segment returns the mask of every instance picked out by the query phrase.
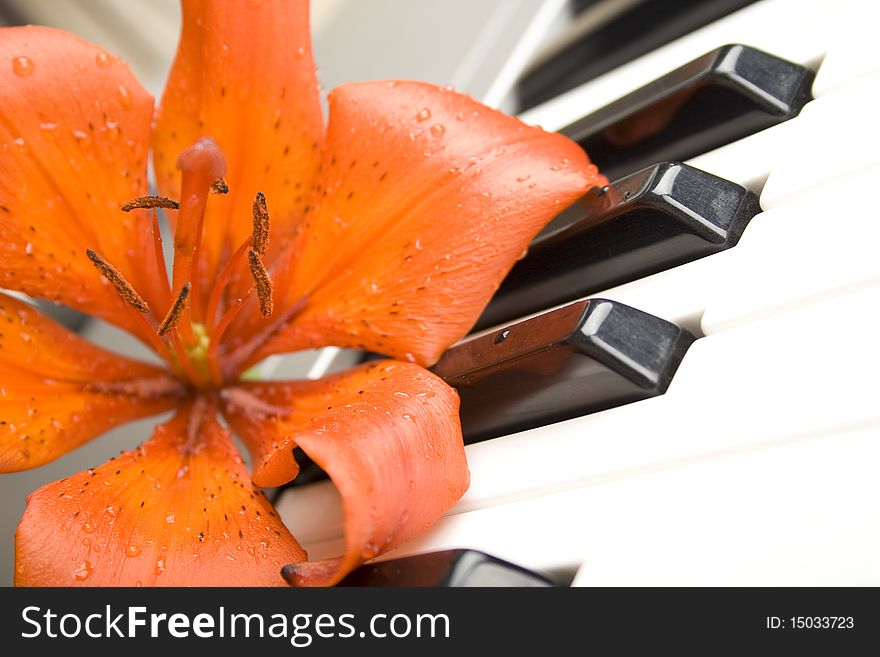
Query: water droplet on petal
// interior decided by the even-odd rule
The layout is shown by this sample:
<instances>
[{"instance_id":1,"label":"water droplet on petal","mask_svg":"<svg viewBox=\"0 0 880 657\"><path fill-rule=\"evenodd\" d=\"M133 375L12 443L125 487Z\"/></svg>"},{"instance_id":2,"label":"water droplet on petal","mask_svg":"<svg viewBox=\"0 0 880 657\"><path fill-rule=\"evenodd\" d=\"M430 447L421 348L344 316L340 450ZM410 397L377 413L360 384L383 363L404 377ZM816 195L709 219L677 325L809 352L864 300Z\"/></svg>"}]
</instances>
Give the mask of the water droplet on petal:
<instances>
[{"instance_id":1,"label":"water droplet on petal","mask_svg":"<svg viewBox=\"0 0 880 657\"><path fill-rule=\"evenodd\" d=\"M528 180L529 180L530 176L528 175L524 175L516 178L516 181L519 182L524 182Z\"/></svg>"},{"instance_id":2,"label":"water droplet on petal","mask_svg":"<svg viewBox=\"0 0 880 657\"><path fill-rule=\"evenodd\" d=\"M126 549L126 556L131 558L136 557L141 554L142 550L138 545L131 544Z\"/></svg>"},{"instance_id":3,"label":"water droplet on petal","mask_svg":"<svg viewBox=\"0 0 880 657\"><path fill-rule=\"evenodd\" d=\"M436 137L441 137L445 132L445 127L441 124L435 124L430 129L431 133Z\"/></svg>"},{"instance_id":4,"label":"water droplet on petal","mask_svg":"<svg viewBox=\"0 0 880 657\"><path fill-rule=\"evenodd\" d=\"M31 75L34 70L34 62L28 57L21 56L12 58L12 68L14 73L19 76L24 77Z\"/></svg>"},{"instance_id":5,"label":"water droplet on petal","mask_svg":"<svg viewBox=\"0 0 880 657\"><path fill-rule=\"evenodd\" d=\"M96 62L99 67L107 67L111 64L111 60L109 54L102 51L97 53L95 57Z\"/></svg>"},{"instance_id":6,"label":"water droplet on petal","mask_svg":"<svg viewBox=\"0 0 880 657\"><path fill-rule=\"evenodd\" d=\"M74 579L78 581L82 581L88 578L91 574L93 569L92 564L87 560L85 560L74 570L73 575Z\"/></svg>"},{"instance_id":7,"label":"water droplet on petal","mask_svg":"<svg viewBox=\"0 0 880 657\"><path fill-rule=\"evenodd\" d=\"M417 113L416 118L418 122L422 122L428 120L431 116L431 111L427 108L423 108Z\"/></svg>"},{"instance_id":8,"label":"water droplet on petal","mask_svg":"<svg viewBox=\"0 0 880 657\"><path fill-rule=\"evenodd\" d=\"M94 531L94 527L91 523L87 522L82 525L82 530L87 533L91 533Z\"/></svg>"},{"instance_id":9,"label":"water droplet on petal","mask_svg":"<svg viewBox=\"0 0 880 657\"><path fill-rule=\"evenodd\" d=\"M159 558L156 563L155 574L159 575L166 571L166 564L164 558Z\"/></svg>"},{"instance_id":10,"label":"water droplet on petal","mask_svg":"<svg viewBox=\"0 0 880 657\"><path fill-rule=\"evenodd\" d=\"M54 122L44 122L40 124L41 129L44 130L49 131L53 130L57 128L59 124Z\"/></svg>"},{"instance_id":11,"label":"water droplet on petal","mask_svg":"<svg viewBox=\"0 0 880 657\"><path fill-rule=\"evenodd\" d=\"M123 85L119 85L117 89L118 94L118 98L121 105L125 110L131 109L132 105L132 99L129 90Z\"/></svg>"},{"instance_id":12,"label":"water droplet on petal","mask_svg":"<svg viewBox=\"0 0 880 657\"><path fill-rule=\"evenodd\" d=\"M173 524L175 519L175 518L174 514L169 514L166 518L166 523L171 524Z\"/></svg>"},{"instance_id":13,"label":"water droplet on petal","mask_svg":"<svg viewBox=\"0 0 880 657\"><path fill-rule=\"evenodd\" d=\"M19 146L23 146L25 145L25 141L22 137L18 137L14 139L13 138L13 143Z\"/></svg>"}]
</instances>

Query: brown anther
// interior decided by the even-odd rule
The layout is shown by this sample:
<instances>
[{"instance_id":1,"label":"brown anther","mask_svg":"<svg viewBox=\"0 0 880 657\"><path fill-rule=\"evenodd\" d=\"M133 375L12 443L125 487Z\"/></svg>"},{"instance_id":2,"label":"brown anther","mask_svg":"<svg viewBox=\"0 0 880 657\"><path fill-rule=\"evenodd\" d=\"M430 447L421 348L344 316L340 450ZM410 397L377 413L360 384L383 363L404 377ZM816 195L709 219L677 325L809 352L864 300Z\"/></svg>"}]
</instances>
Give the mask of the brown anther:
<instances>
[{"instance_id":1,"label":"brown anther","mask_svg":"<svg viewBox=\"0 0 880 657\"><path fill-rule=\"evenodd\" d=\"M253 277L261 314L264 318L268 317L273 313L272 282L265 267L257 254L253 249L248 252L248 259L251 273Z\"/></svg>"},{"instance_id":2,"label":"brown anther","mask_svg":"<svg viewBox=\"0 0 880 657\"><path fill-rule=\"evenodd\" d=\"M257 192L253 204L252 249L261 257L265 256L269 239L269 215L265 197L262 192Z\"/></svg>"},{"instance_id":3,"label":"brown anther","mask_svg":"<svg viewBox=\"0 0 880 657\"><path fill-rule=\"evenodd\" d=\"M157 329L158 336L164 336L178 324L184 311L189 293L191 289L191 283L187 282L182 287L177 297L163 320Z\"/></svg>"},{"instance_id":4,"label":"brown anther","mask_svg":"<svg viewBox=\"0 0 880 657\"><path fill-rule=\"evenodd\" d=\"M108 280L113 284L117 291L124 301L142 313L148 313L150 309L146 301L135 291L133 287L124 277L119 270L107 261L100 255L91 249L86 249L86 254L98 271Z\"/></svg>"},{"instance_id":5,"label":"brown anther","mask_svg":"<svg viewBox=\"0 0 880 657\"><path fill-rule=\"evenodd\" d=\"M227 194L229 190L228 184L223 177L217 179L211 184L210 189L211 193L216 194Z\"/></svg>"},{"instance_id":6,"label":"brown anther","mask_svg":"<svg viewBox=\"0 0 880 657\"><path fill-rule=\"evenodd\" d=\"M153 195L138 197L130 200L122 205L120 209L123 211L128 212L134 209L155 208L170 209L175 210L179 209L179 203L166 197Z\"/></svg>"}]
</instances>

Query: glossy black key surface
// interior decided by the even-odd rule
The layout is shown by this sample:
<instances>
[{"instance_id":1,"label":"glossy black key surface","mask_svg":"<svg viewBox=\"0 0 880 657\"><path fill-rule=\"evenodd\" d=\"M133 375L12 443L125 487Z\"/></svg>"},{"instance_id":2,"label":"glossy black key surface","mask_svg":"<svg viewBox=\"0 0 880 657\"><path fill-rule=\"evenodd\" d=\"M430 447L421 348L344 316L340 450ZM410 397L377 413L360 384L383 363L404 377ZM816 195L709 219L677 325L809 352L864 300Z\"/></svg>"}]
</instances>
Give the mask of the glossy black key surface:
<instances>
[{"instance_id":1,"label":"glossy black key surface","mask_svg":"<svg viewBox=\"0 0 880 657\"><path fill-rule=\"evenodd\" d=\"M541 103L691 32L749 4L755 0L644 0L634 3L616 3L623 11L614 11L608 1L574 0L575 8L581 10L570 22L576 32L529 69L518 84L517 93L520 111ZM596 21L595 11L592 17L585 15L597 4L604 5L597 10L605 15L605 20ZM576 24L584 25L587 29L577 29Z\"/></svg>"},{"instance_id":2,"label":"glossy black key surface","mask_svg":"<svg viewBox=\"0 0 880 657\"><path fill-rule=\"evenodd\" d=\"M707 54L567 126L560 131L578 142L610 181L661 161L687 159L795 117L811 98L811 86L815 74L809 69L744 45L728 45Z\"/></svg>"},{"instance_id":3,"label":"glossy black key surface","mask_svg":"<svg viewBox=\"0 0 880 657\"><path fill-rule=\"evenodd\" d=\"M514 266L477 323L477 329L493 326L700 258L734 246L751 218L760 211L757 195L739 185L681 163L669 162L653 166L621 179L606 188L594 188L546 227L533 242L526 257Z\"/></svg>"},{"instance_id":4,"label":"glossy black key surface","mask_svg":"<svg viewBox=\"0 0 880 657\"><path fill-rule=\"evenodd\" d=\"M540 575L505 561L475 550L456 549L405 557L364 565L355 570L340 582L339 586L407 587L542 587L555 586L552 581Z\"/></svg>"},{"instance_id":5,"label":"glossy black key surface","mask_svg":"<svg viewBox=\"0 0 880 657\"><path fill-rule=\"evenodd\" d=\"M694 337L674 324L620 303L601 299L587 299L493 330L473 335L452 346L432 370L457 389L461 400L460 414L465 441L471 443L563 420L658 395L664 393Z\"/></svg>"}]
</instances>

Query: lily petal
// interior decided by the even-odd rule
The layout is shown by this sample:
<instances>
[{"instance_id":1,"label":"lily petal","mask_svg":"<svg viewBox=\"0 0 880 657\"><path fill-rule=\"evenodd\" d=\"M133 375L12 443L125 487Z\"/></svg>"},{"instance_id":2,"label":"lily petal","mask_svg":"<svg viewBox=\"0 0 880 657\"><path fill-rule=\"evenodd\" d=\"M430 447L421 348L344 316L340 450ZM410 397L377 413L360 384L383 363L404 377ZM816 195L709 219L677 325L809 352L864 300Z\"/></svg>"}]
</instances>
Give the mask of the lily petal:
<instances>
[{"instance_id":1,"label":"lily petal","mask_svg":"<svg viewBox=\"0 0 880 657\"><path fill-rule=\"evenodd\" d=\"M301 238L276 276L276 290L286 290L285 306L306 302L304 310L260 349L252 363L271 353L328 345L362 348L428 365L471 327L499 284L542 226L592 186L606 182L576 143L483 106L468 96L420 82L372 82L343 85L329 94L330 118L322 170Z\"/></svg>"},{"instance_id":2,"label":"lily petal","mask_svg":"<svg viewBox=\"0 0 880 657\"><path fill-rule=\"evenodd\" d=\"M173 408L184 392L181 385L162 369L108 352L86 341L52 321L28 304L0 293L0 472L19 471L47 463L117 425L139 418L163 412Z\"/></svg>"},{"instance_id":3,"label":"lily petal","mask_svg":"<svg viewBox=\"0 0 880 657\"><path fill-rule=\"evenodd\" d=\"M183 31L177 54L160 105L154 139L156 176L162 194L178 198L182 178L175 164L178 154L205 135L214 138L227 157L229 194L212 198L207 207L201 251L202 290L211 291L207 281L213 281L220 265L252 232L252 204L258 191L265 193L272 216L270 255L288 243L308 201L307 196L317 169L324 128L309 34L308 1L267 0L260 2L197 0L183 0ZM193 302L205 305L205 298Z\"/></svg>"},{"instance_id":4,"label":"lily petal","mask_svg":"<svg viewBox=\"0 0 880 657\"><path fill-rule=\"evenodd\" d=\"M253 486L227 431L218 424L211 413L200 414L184 412L156 429L150 441L104 465L45 486L31 495L16 534L16 584L27 586L150 586L236 586L283 585L279 570L285 561L304 559L306 554L289 533L262 492Z\"/></svg>"},{"instance_id":5,"label":"lily petal","mask_svg":"<svg viewBox=\"0 0 880 657\"><path fill-rule=\"evenodd\" d=\"M296 471L290 467L292 447L297 446L327 472L343 498L345 530L345 553L339 559L290 565L286 570L288 580L297 585L329 585L337 582L359 564L409 540L439 518L467 489L469 480L458 415L458 397L454 390L433 374L413 364L380 360L318 381L246 383L227 392L224 414L238 434L248 443L256 464L254 478L258 481L277 483L290 479ZM262 406L243 403L245 393L260 399ZM279 415L284 408L291 409L286 416Z\"/></svg>"},{"instance_id":6,"label":"lily petal","mask_svg":"<svg viewBox=\"0 0 880 657\"><path fill-rule=\"evenodd\" d=\"M121 60L72 35L49 28L30 26L0 29L0 257L0 286L63 303L138 333L131 314L113 286L101 277L85 253L89 248L112 259L112 263L151 305L161 305L163 291L155 265L150 217L142 210L124 214L120 205L147 192L146 166L153 101Z\"/></svg>"}]
</instances>

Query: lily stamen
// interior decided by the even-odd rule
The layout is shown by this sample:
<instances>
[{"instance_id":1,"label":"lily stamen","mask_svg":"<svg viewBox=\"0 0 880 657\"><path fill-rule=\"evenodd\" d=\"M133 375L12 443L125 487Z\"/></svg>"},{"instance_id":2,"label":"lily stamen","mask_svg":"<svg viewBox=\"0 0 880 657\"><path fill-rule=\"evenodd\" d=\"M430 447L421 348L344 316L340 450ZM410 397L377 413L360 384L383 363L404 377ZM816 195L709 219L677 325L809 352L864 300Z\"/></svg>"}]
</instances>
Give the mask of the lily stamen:
<instances>
[{"instance_id":1,"label":"lily stamen","mask_svg":"<svg viewBox=\"0 0 880 657\"><path fill-rule=\"evenodd\" d=\"M96 268L116 289L122 299L130 306L142 313L148 313L150 309L146 301L136 292L134 288L125 278L119 270L107 261L104 257L100 255L92 249L86 249L87 256Z\"/></svg>"},{"instance_id":2,"label":"lily stamen","mask_svg":"<svg viewBox=\"0 0 880 657\"><path fill-rule=\"evenodd\" d=\"M210 187L210 192L214 194L227 194L229 190L228 185L224 178L220 177L213 181Z\"/></svg>"},{"instance_id":3,"label":"lily stamen","mask_svg":"<svg viewBox=\"0 0 880 657\"><path fill-rule=\"evenodd\" d=\"M255 288L259 302L259 306L261 314L265 319L271 316L273 310L272 287L272 282L264 265L255 251L251 250L248 254L249 267L255 283Z\"/></svg>"},{"instance_id":4,"label":"lily stamen","mask_svg":"<svg viewBox=\"0 0 880 657\"><path fill-rule=\"evenodd\" d=\"M265 257L269 240L269 215L265 195L261 192L257 192L256 196L253 202L253 215L252 246L253 250L261 257Z\"/></svg>"},{"instance_id":5,"label":"lily stamen","mask_svg":"<svg viewBox=\"0 0 880 657\"><path fill-rule=\"evenodd\" d=\"M172 329L176 327L180 320L186 307L186 303L191 289L191 285L188 281L183 286L174 302L163 320L157 329L158 336L164 336Z\"/></svg>"},{"instance_id":6,"label":"lily stamen","mask_svg":"<svg viewBox=\"0 0 880 657\"><path fill-rule=\"evenodd\" d=\"M175 210L179 209L179 202L166 197L155 195L147 195L132 199L120 206L120 209L126 213L134 209L145 209L158 208Z\"/></svg>"}]
</instances>

